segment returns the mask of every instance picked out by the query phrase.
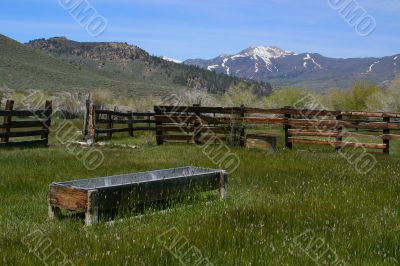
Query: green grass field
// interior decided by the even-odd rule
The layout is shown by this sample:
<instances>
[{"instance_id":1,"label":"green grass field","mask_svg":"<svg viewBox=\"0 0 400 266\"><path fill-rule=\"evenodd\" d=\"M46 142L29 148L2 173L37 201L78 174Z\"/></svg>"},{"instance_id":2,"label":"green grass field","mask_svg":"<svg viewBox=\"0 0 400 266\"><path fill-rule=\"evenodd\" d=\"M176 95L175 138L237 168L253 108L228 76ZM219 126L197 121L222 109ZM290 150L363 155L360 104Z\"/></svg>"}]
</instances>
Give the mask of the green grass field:
<instances>
[{"instance_id":1,"label":"green grass field","mask_svg":"<svg viewBox=\"0 0 400 266\"><path fill-rule=\"evenodd\" d=\"M76 265L192 265L182 264L176 254L183 250L170 252L166 247L171 244L160 241L160 235L172 229L188 241L185 250L189 247L196 247L203 258L207 258L213 265L319 265L325 258L324 251L333 251L344 264L335 265L397 265L400 261L400 169L398 156L375 155L378 163L368 175L362 175L343 157L329 149L297 147L291 152L281 147L274 153L236 148L231 148L240 158L241 164L237 171L230 175L227 200L221 202L217 192L205 193L184 201L170 203L166 212L156 206L117 213L114 218L103 217L100 223L91 227L84 227L82 219L74 218L58 221L47 221L47 191L49 183L53 182L191 165L195 166L217 168L197 146L180 144L155 145L153 136L141 134L132 139L122 134L111 143L118 144L127 143L137 145L137 149L114 147L100 147L106 158L101 167L93 171L87 170L82 163L53 138L51 147L46 149L0 150L0 265L44 265L43 261L36 256L39 251L45 253L58 248ZM27 242L39 229L49 244L47 251L35 241ZM312 236L311 240L300 236ZM316 262L318 254L322 259Z\"/></svg>"}]
</instances>

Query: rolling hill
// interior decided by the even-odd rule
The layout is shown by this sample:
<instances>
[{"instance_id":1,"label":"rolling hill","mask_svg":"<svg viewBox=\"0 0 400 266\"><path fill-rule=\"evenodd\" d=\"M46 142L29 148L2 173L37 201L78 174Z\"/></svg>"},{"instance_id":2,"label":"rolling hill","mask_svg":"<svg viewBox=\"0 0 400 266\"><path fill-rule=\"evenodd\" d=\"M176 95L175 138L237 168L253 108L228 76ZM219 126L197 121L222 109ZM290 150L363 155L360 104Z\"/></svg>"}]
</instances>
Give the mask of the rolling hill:
<instances>
[{"instance_id":1,"label":"rolling hill","mask_svg":"<svg viewBox=\"0 0 400 266\"><path fill-rule=\"evenodd\" d=\"M191 66L175 63L158 57L152 56L141 48L124 43L106 42L77 42L61 37L34 40L22 46L15 44L20 49L29 52L37 57L44 58L64 67L63 71L58 71L57 67L51 66L51 69L60 73L71 82L60 80L54 81L47 78L48 88L57 88L61 82L66 90L74 88L80 89L97 88L109 89L120 95L166 95L172 92L189 88L203 89L213 93L223 93L232 86L241 83L245 83L247 88L258 94L265 95L270 93L273 87L268 83L254 81L211 72L195 66ZM39 60L28 58L19 58L23 65L26 61L35 63ZM9 51L10 56L14 53ZM46 63L47 66L52 64Z\"/></svg>"},{"instance_id":2,"label":"rolling hill","mask_svg":"<svg viewBox=\"0 0 400 266\"><path fill-rule=\"evenodd\" d=\"M54 38L47 40L40 39L25 45L0 34L0 86L5 86L18 91L23 91L33 89L38 89L54 93L62 91L77 91L84 92L96 89L107 89L119 96L167 95L173 92L190 88L202 88L214 93L222 93L235 84L242 82L250 89L260 94L268 94L272 89L269 83L249 81L243 79L215 73L192 66L188 66L167 61L160 58L151 56L145 51L137 47L122 43L82 43L70 41L64 38Z\"/></svg>"}]
</instances>

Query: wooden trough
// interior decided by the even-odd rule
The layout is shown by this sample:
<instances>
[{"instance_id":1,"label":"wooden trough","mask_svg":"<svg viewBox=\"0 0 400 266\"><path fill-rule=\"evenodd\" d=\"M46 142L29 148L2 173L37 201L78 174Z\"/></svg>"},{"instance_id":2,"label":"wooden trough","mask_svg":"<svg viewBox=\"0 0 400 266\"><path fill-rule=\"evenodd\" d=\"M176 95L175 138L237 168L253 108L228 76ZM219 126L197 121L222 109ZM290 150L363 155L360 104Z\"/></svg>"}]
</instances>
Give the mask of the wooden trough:
<instances>
[{"instance_id":1,"label":"wooden trough","mask_svg":"<svg viewBox=\"0 0 400 266\"><path fill-rule=\"evenodd\" d=\"M226 189L228 176L224 170L220 170L189 167L170 169L114 176L49 184L49 219L61 218L61 209L85 213L85 222L87 226L98 222L98 215L99 211L103 211L112 210L120 208L130 208L143 203L150 203L173 198L191 193L209 191L218 189L222 198L226 198Z\"/></svg>"}]
</instances>

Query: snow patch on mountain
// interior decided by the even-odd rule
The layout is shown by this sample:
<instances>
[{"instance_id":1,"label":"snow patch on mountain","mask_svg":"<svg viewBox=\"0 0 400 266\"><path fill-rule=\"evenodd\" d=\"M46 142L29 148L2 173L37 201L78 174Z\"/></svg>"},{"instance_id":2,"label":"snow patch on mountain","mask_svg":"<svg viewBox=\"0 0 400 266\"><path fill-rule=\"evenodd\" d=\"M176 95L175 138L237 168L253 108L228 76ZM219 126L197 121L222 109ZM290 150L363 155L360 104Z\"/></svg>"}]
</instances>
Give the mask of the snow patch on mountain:
<instances>
[{"instance_id":1,"label":"snow patch on mountain","mask_svg":"<svg viewBox=\"0 0 400 266\"><path fill-rule=\"evenodd\" d=\"M218 65L213 65L209 66L206 68L210 71L214 70L216 68L220 66Z\"/></svg>"},{"instance_id":2,"label":"snow patch on mountain","mask_svg":"<svg viewBox=\"0 0 400 266\"><path fill-rule=\"evenodd\" d=\"M277 47L269 46L258 46L254 47L251 47L240 52L240 53L232 55L220 55L217 59L223 61L218 65L211 65L207 66L207 70L213 70L219 66L223 68L225 73L229 75L231 74L231 68L232 64L235 64L234 61L242 59L249 59L254 61L254 68L256 73L260 72L262 67L259 63L265 64L265 68L270 72L279 72L279 69L275 66L271 60L288 56L292 55L296 55L294 52L286 51ZM237 73L242 71L234 71Z\"/></svg>"},{"instance_id":3,"label":"snow patch on mountain","mask_svg":"<svg viewBox=\"0 0 400 266\"><path fill-rule=\"evenodd\" d=\"M242 55L238 54L238 55L231 56L230 59L235 60L239 58L243 58L246 56Z\"/></svg>"},{"instance_id":4,"label":"snow patch on mountain","mask_svg":"<svg viewBox=\"0 0 400 266\"><path fill-rule=\"evenodd\" d=\"M252 47L245 50L238 54L244 56L249 56L258 57L262 59L266 62L270 62L271 57L272 58L278 58L287 56L292 55L294 55L294 53L289 51L286 51L277 47L269 46L258 46L256 47Z\"/></svg>"},{"instance_id":5,"label":"snow patch on mountain","mask_svg":"<svg viewBox=\"0 0 400 266\"><path fill-rule=\"evenodd\" d=\"M375 62L369 66L369 68L366 73L370 73L374 70L373 69L375 66L376 65L380 63L380 61L377 61Z\"/></svg>"},{"instance_id":6,"label":"snow patch on mountain","mask_svg":"<svg viewBox=\"0 0 400 266\"><path fill-rule=\"evenodd\" d=\"M311 54L306 54L306 57L303 58L304 61L303 66L306 68L308 64L308 61L312 60L311 61L317 68L322 69L323 69L323 67L315 61L316 60L309 55Z\"/></svg>"},{"instance_id":7,"label":"snow patch on mountain","mask_svg":"<svg viewBox=\"0 0 400 266\"><path fill-rule=\"evenodd\" d=\"M182 62L182 61L175 59L163 56L162 55L161 59L171 62L179 64L183 63Z\"/></svg>"},{"instance_id":8,"label":"snow patch on mountain","mask_svg":"<svg viewBox=\"0 0 400 266\"><path fill-rule=\"evenodd\" d=\"M286 51L282 49L276 47L270 46L255 46L257 47L252 47L242 51L238 55L242 57L249 57L254 60L260 59L265 62L266 67L270 72L274 72L273 68L277 69L273 65L271 59L279 58L284 57L291 55L294 55L294 53L289 51Z\"/></svg>"},{"instance_id":9,"label":"snow patch on mountain","mask_svg":"<svg viewBox=\"0 0 400 266\"><path fill-rule=\"evenodd\" d=\"M227 65L226 67L226 64L229 60L231 58L226 58L223 60L222 67L226 69L226 74L229 75L230 75L230 69Z\"/></svg>"},{"instance_id":10,"label":"snow patch on mountain","mask_svg":"<svg viewBox=\"0 0 400 266\"><path fill-rule=\"evenodd\" d=\"M363 72L360 74L364 75L367 75L373 72L374 67L381 62L380 60L378 61L376 61L371 64L368 68L369 69L365 71L367 72Z\"/></svg>"}]
</instances>

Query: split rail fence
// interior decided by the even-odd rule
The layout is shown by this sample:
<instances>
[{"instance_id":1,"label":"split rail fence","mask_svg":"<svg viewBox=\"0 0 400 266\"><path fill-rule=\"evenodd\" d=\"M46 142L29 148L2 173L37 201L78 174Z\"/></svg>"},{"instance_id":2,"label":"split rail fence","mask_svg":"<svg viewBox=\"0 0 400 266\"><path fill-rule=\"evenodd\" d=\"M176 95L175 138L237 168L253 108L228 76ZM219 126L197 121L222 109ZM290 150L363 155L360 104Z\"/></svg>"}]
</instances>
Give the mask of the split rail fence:
<instances>
[{"instance_id":1,"label":"split rail fence","mask_svg":"<svg viewBox=\"0 0 400 266\"><path fill-rule=\"evenodd\" d=\"M48 146L49 132L51 123L52 109L52 101L45 101L44 109L32 110L14 110L14 101L8 99L4 109L0 109L0 117L3 121L0 125L0 148L7 147L21 147L44 146Z\"/></svg>"},{"instance_id":2,"label":"split rail fence","mask_svg":"<svg viewBox=\"0 0 400 266\"><path fill-rule=\"evenodd\" d=\"M106 135L110 140L113 136L113 133L127 132L132 137L134 136L134 132L141 131L155 131L155 126L154 113L146 112L125 112L106 110L98 109L95 105L88 101L87 104L84 120L83 133L86 138L90 138L96 141L99 137L99 135Z\"/></svg>"},{"instance_id":3,"label":"split rail fence","mask_svg":"<svg viewBox=\"0 0 400 266\"><path fill-rule=\"evenodd\" d=\"M206 107L192 106L194 107L182 106L156 106L154 109L155 113L156 133L157 144L161 145L166 142L182 142L201 144L201 143L212 142L218 143L223 142L239 142L243 147L245 134L244 128L240 120L244 115L243 108Z\"/></svg>"},{"instance_id":4,"label":"split rail fence","mask_svg":"<svg viewBox=\"0 0 400 266\"><path fill-rule=\"evenodd\" d=\"M332 146L336 150L348 148L378 149L389 155L391 140L400 140L400 113L362 112L329 111L323 110L302 110L290 108L272 109L264 109L239 107L227 108L219 107L155 106L155 112L156 134L157 142L160 146L165 142L188 142L200 144L210 141L226 141L236 137L238 143L243 147L247 128L254 126L282 125L285 133L285 146L290 149L296 144Z\"/></svg>"}]
</instances>

